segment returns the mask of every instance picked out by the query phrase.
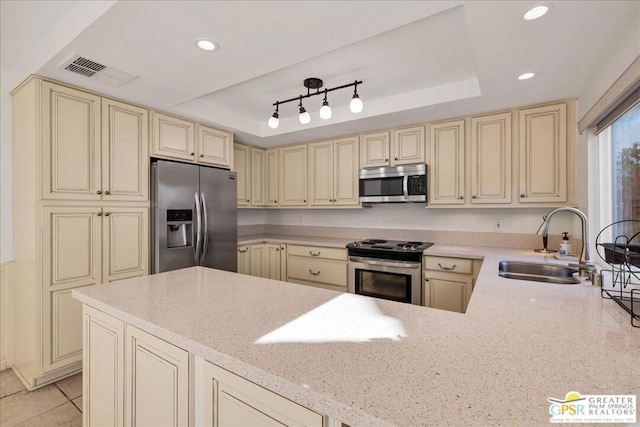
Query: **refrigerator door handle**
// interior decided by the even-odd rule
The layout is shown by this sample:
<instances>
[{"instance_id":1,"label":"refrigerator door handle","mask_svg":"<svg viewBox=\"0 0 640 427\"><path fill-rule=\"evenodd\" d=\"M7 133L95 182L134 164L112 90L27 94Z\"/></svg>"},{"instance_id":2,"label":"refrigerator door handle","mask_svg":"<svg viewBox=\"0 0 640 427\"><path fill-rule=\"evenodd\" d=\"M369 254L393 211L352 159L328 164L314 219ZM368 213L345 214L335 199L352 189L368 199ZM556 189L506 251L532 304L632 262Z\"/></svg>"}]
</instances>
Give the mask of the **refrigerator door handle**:
<instances>
[{"instance_id":1,"label":"refrigerator door handle","mask_svg":"<svg viewBox=\"0 0 640 427\"><path fill-rule=\"evenodd\" d=\"M204 264L204 262L208 249L208 239L209 241L208 232L208 217L207 206L204 193L201 193L202 213L202 217L204 225L202 236L203 242L202 247L201 260L200 264Z\"/></svg>"},{"instance_id":2,"label":"refrigerator door handle","mask_svg":"<svg viewBox=\"0 0 640 427\"><path fill-rule=\"evenodd\" d=\"M194 250L194 256L196 265L200 265L200 250L202 242L202 228L201 211L200 200L197 191L194 195L195 202L196 216L196 242Z\"/></svg>"}]
</instances>

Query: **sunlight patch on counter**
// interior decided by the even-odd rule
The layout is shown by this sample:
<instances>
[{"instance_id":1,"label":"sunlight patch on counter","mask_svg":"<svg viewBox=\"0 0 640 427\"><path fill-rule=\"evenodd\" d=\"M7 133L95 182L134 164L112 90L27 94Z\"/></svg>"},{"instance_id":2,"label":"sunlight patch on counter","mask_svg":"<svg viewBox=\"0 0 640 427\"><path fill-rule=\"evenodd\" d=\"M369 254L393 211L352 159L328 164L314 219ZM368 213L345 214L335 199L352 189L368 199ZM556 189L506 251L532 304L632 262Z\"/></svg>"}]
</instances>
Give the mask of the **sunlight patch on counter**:
<instances>
[{"instance_id":1,"label":"sunlight patch on counter","mask_svg":"<svg viewBox=\"0 0 640 427\"><path fill-rule=\"evenodd\" d=\"M381 339L400 340L408 336L400 320L383 314L374 299L364 298L360 296L351 294L343 294L304 314L290 322L264 335L255 341L254 344L299 343L356 342L364 342Z\"/></svg>"}]
</instances>

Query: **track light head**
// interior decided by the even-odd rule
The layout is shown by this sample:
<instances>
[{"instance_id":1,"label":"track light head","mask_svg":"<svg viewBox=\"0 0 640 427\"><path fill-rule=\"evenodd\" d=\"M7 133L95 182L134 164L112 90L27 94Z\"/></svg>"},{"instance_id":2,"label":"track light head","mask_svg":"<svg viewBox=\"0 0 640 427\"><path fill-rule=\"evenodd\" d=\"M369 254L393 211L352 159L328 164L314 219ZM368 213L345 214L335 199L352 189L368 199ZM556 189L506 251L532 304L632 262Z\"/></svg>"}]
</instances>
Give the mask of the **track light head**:
<instances>
[{"instance_id":1,"label":"track light head","mask_svg":"<svg viewBox=\"0 0 640 427\"><path fill-rule=\"evenodd\" d=\"M326 120L330 119L332 115L332 111L327 100L327 91L325 88L325 95L323 103L321 108L320 109L319 114L321 119Z\"/></svg>"},{"instance_id":2,"label":"track light head","mask_svg":"<svg viewBox=\"0 0 640 427\"><path fill-rule=\"evenodd\" d=\"M357 86L358 82L356 81L354 85L354 94L350 103L350 109L352 113L358 113L362 111L363 109L363 103L359 96L357 92Z\"/></svg>"},{"instance_id":3,"label":"track light head","mask_svg":"<svg viewBox=\"0 0 640 427\"><path fill-rule=\"evenodd\" d=\"M279 124L279 115L278 110L279 104L280 103L276 102L276 109L275 111L268 121L268 126L273 129L274 129L278 128Z\"/></svg>"},{"instance_id":4,"label":"track light head","mask_svg":"<svg viewBox=\"0 0 640 427\"><path fill-rule=\"evenodd\" d=\"M302 105L302 96L300 96L299 111L299 120L301 124L306 124L310 122L310 115Z\"/></svg>"}]
</instances>

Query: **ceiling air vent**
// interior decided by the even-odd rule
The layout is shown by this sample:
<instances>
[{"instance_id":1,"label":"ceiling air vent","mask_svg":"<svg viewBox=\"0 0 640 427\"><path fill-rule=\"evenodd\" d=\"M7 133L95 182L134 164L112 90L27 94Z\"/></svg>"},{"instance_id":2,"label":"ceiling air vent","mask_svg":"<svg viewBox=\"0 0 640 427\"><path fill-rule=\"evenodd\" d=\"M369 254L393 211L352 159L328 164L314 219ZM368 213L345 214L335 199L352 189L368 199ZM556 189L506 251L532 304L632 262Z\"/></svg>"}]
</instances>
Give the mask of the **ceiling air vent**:
<instances>
[{"instance_id":1,"label":"ceiling air vent","mask_svg":"<svg viewBox=\"0 0 640 427\"><path fill-rule=\"evenodd\" d=\"M58 67L94 80L97 80L110 85L118 87L121 86L138 77L120 70L99 63L75 54L74 54Z\"/></svg>"}]
</instances>

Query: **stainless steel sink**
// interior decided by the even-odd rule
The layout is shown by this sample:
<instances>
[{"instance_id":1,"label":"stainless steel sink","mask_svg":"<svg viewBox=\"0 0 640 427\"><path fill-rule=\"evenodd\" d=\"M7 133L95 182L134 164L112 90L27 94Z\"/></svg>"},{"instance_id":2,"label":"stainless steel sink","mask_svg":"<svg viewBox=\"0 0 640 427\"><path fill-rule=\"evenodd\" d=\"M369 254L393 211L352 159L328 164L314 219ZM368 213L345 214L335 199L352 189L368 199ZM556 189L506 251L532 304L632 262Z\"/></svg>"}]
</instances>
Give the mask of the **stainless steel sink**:
<instances>
[{"instance_id":1,"label":"stainless steel sink","mask_svg":"<svg viewBox=\"0 0 640 427\"><path fill-rule=\"evenodd\" d=\"M507 278L561 284L579 284L581 280L573 275L578 272L578 269L556 264L540 263L513 261L501 261L499 264L499 276Z\"/></svg>"}]
</instances>

